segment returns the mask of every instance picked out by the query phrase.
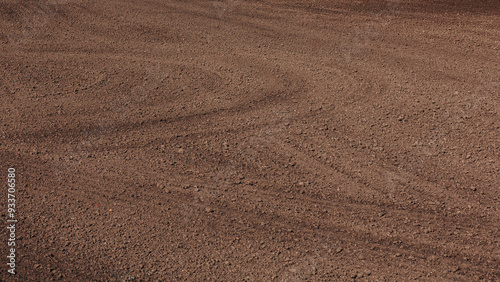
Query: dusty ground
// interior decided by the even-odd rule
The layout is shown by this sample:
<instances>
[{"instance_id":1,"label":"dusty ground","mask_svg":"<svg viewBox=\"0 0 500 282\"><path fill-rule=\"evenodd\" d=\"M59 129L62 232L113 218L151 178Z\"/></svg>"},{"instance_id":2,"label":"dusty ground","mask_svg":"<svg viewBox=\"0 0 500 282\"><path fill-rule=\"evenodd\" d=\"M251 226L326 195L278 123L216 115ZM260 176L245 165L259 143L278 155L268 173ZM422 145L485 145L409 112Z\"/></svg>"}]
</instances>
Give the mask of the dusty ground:
<instances>
[{"instance_id":1,"label":"dusty ground","mask_svg":"<svg viewBox=\"0 0 500 282\"><path fill-rule=\"evenodd\" d=\"M1 215L3 224L7 215L7 167L17 168L17 280L80 280L301 281L363 280L386 281L424 280L443 281L500 280L500 1L411 0L406 1L296 0L227 1L125 0L96 1L74 0L28 1L0 0L0 155L2 180ZM12 280L6 268L7 230L2 243L2 269L0 280Z\"/></svg>"}]
</instances>

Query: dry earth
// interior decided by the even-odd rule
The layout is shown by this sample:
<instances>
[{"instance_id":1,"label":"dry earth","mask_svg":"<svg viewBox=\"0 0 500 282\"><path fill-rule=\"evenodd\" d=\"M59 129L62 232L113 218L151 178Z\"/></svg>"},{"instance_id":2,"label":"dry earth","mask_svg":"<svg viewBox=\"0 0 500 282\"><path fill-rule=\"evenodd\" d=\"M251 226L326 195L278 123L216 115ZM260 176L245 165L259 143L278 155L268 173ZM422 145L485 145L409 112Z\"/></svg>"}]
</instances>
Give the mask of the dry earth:
<instances>
[{"instance_id":1,"label":"dry earth","mask_svg":"<svg viewBox=\"0 0 500 282\"><path fill-rule=\"evenodd\" d=\"M141 280L240 281L341 281L350 280L397 281L416 280L443 281L500 280L500 1L444 0L355 1L347 0L236 0L218 1L144 0L63 0L29 1L0 0L0 154L2 182L1 221L7 226L7 167L17 168L16 277L7 274L7 228L3 236L1 281L86 280L117 281Z\"/></svg>"}]
</instances>

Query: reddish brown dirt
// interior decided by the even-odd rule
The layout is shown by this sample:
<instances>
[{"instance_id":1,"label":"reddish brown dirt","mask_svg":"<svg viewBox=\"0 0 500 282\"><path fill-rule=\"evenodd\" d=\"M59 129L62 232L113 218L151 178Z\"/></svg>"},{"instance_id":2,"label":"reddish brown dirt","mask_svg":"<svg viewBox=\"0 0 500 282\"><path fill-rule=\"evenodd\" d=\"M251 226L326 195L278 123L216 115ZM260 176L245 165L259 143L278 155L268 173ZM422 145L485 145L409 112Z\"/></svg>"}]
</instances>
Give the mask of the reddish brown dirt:
<instances>
[{"instance_id":1,"label":"reddish brown dirt","mask_svg":"<svg viewBox=\"0 0 500 282\"><path fill-rule=\"evenodd\" d=\"M500 118L500 1L411 0L406 1L296 0L227 1L125 0L95 1L77 0L25 1L2 0L0 4L0 93L1 97L0 152L2 180L1 217L6 225L7 167L17 168L17 280L80 280L303 281L359 280L400 281L415 279L437 281L500 280ZM3 236L1 281L14 279L6 272L7 239Z\"/></svg>"}]
</instances>

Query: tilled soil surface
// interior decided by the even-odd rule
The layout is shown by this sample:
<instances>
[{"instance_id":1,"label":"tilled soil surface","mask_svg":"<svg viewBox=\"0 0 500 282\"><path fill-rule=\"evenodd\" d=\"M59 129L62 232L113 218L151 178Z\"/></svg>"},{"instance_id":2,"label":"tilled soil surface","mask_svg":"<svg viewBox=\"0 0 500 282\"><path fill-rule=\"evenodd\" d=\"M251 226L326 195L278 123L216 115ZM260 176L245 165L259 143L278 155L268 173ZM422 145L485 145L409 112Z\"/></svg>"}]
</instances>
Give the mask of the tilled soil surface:
<instances>
[{"instance_id":1,"label":"tilled soil surface","mask_svg":"<svg viewBox=\"0 0 500 282\"><path fill-rule=\"evenodd\" d=\"M16 277L7 273L7 229L3 232L1 280L37 281L52 280L274 281L417 280L443 281L500 280L500 1L444 0L357 1L347 0L229 0L225 1L143 0L64 0L28 1L0 0L0 155L2 180L1 221L7 226L7 168L17 169L16 214Z\"/></svg>"}]
</instances>

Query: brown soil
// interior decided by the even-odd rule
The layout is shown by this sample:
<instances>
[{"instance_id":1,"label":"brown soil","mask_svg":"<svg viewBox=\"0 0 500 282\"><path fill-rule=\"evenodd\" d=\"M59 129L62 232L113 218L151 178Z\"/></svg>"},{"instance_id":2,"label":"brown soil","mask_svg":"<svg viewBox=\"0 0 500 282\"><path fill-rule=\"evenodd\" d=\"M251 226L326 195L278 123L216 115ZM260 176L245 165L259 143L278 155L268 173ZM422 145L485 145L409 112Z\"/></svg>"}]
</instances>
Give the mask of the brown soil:
<instances>
[{"instance_id":1,"label":"brown soil","mask_svg":"<svg viewBox=\"0 0 500 282\"><path fill-rule=\"evenodd\" d=\"M304 281L361 280L400 281L413 279L439 281L500 280L500 1L406 0L393 1L265 0L188 1L182 0L65 0L25 1L1 0L0 5L0 154L2 181L1 216L4 223L7 215L7 167L17 169L17 281L72 280ZM14 279L7 272L7 233L3 241L1 281Z\"/></svg>"}]
</instances>

